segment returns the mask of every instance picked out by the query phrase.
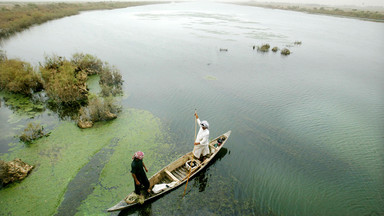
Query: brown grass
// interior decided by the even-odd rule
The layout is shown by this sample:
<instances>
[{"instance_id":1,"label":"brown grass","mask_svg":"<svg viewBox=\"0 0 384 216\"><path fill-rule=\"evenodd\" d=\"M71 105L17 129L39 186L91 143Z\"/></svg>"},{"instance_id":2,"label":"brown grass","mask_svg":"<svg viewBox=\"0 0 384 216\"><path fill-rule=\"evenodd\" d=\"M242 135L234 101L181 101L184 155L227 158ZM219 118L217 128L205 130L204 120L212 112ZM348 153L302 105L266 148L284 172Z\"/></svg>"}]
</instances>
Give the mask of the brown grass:
<instances>
[{"instance_id":1,"label":"brown grass","mask_svg":"<svg viewBox=\"0 0 384 216\"><path fill-rule=\"evenodd\" d=\"M29 63L16 59L9 59L4 55L2 53L0 60L0 90L6 90L10 92L16 93L20 93L26 95L31 95L35 91L41 90L42 86L42 81L39 73L35 71L33 67Z\"/></svg>"},{"instance_id":2,"label":"brown grass","mask_svg":"<svg viewBox=\"0 0 384 216\"><path fill-rule=\"evenodd\" d=\"M44 88L48 96L54 101L58 103L65 103L69 104L74 103L81 103L87 100L88 94L86 87L87 74L83 71L76 71L76 67L74 64L62 57L56 56L46 57L45 63L40 67L41 74L44 81Z\"/></svg>"},{"instance_id":3,"label":"brown grass","mask_svg":"<svg viewBox=\"0 0 384 216\"><path fill-rule=\"evenodd\" d=\"M319 5L294 4L286 3L271 3L245 2L240 3L234 3L243 5L260 7L276 9L296 11L309 13L316 14L323 14L327 15L348 17L361 19L378 22L384 22L384 8L365 8L361 7L357 8L339 7L330 7Z\"/></svg>"},{"instance_id":4,"label":"brown grass","mask_svg":"<svg viewBox=\"0 0 384 216\"><path fill-rule=\"evenodd\" d=\"M80 11L92 10L111 9L122 8L157 3L159 2L89 2L87 3L14 3L9 3L0 5L0 38L5 38L30 27L36 24L40 24L50 20L57 19L68 16L79 14Z\"/></svg>"}]
</instances>

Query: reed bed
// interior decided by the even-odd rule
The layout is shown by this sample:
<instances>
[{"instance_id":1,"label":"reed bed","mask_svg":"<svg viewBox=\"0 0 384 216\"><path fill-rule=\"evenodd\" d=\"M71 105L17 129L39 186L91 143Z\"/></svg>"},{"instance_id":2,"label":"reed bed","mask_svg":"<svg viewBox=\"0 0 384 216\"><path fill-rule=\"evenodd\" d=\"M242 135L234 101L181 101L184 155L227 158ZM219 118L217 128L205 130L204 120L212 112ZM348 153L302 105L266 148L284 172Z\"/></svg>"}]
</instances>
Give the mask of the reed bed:
<instances>
[{"instance_id":1,"label":"reed bed","mask_svg":"<svg viewBox=\"0 0 384 216\"><path fill-rule=\"evenodd\" d=\"M368 7L364 8L364 7L357 8L339 7L341 8L332 7L317 5L300 5L284 3L258 3L254 2L248 3L243 2L241 3L235 3L237 4L260 7L276 9L285 10L297 11L302 12L316 14L321 14L335 16L349 17L378 22L384 22L384 8L377 7L377 8L372 7Z\"/></svg>"},{"instance_id":2,"label":"reed bed","mask_svg":"<svg viewBox=\"0 0 384 216\"><path fill-rule=\"evenodd\" d=\"M122 8L157 3L159 2L89 2L85 3L0 3L0 38L6 38L18 32L20 32L34 25L43 23L52 20L62 18L68 16L79 14L80 11L94 10L111 9Z\"/></svg>"}]
</instances>

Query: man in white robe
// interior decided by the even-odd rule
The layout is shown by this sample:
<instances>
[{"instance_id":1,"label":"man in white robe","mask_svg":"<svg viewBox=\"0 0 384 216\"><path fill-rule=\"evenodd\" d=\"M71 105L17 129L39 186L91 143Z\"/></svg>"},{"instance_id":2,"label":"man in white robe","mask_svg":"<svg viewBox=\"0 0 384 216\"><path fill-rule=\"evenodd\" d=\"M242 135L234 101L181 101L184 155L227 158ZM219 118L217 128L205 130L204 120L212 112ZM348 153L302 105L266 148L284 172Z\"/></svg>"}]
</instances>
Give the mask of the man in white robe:
<instances>
[{"instance_id":1,"label":"man in white robe","mask_svg":"<svg viewBox=\"0 0 384 216\"><path fill-rule=\"evenodd\" d=\"M195 116L200 127L200 128L196 137L195 144L194 142L195 147L194 150L194 154L195 158L200 159L200 157L203 156L201 159L203 162L205 156L208 154L209 154L209 125L207 121L200 121L200 120L197 114L195 112Z\"/></svg>"}]
</instances>

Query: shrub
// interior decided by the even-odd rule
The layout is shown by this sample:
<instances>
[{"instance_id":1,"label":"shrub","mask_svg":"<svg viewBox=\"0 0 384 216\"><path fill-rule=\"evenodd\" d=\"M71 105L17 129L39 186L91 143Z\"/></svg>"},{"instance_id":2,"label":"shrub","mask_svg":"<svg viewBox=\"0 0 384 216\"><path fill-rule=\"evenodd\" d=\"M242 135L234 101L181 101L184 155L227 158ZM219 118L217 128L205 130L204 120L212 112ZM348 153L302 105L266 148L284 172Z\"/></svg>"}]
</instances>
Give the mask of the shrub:
<instances>
[{"instance_id":1,"label":"shrub","mask_svg":"<svg viewBox=\"0 0 384 216\"><path fill-rule=\"evenodd\" d=\"M24 129L22 133L19 137L20 141L24 142L25 143L30 143L35 140L45 136L47 136L50 134L44 132L44 127L39 124L29 123L27 127Z\"/></svg>"},{"instance_id":2,"label":"shrub","mask_svg":"<svg viewBox=\"0 0 384 216\"><path fill-rule=\"evenodd\" d=\"M91 75L100 74L100 73L103 69L103 62L99 59L96 57L89 54L77 53L73 55L72 58L71 62L77 67L76 70L79 71L83 71L87 73L87 75Z\"/></svg>"},{"instance_id":3,"label":"shrub","mask_svg":"<svg viewBox=\"0 0 384 216\"><path fill-rule=\"evenodd\" d=\"M78 126L84 128L84 127L80 126L87 122L91 122L90 128L92 126L93 122L115 119L117 117L117 113L121 111L121 107L117 105L113 99L114 98L107 98L95 97L90 99L88 105L85 107L81 107L79 113L79 119Z\"/></svg>"},{"instance_id":4,"label":"shrub","mask_svg":"<svg viewBox=\"0 0 384 216\"><path fill-rule=\"evenodd\" d=\"M286 48L284 48L281 52L282 55L290 55L290 50Z\"/></svg>"},{"instance_id":5,"label":"shrub","mask_svg":"<svg viewBox=\"0 0 384 216\"><path fill-rule=\"evenodd\" d=\"M276 52L280 49L277 47L273 47L272 50L274 52Z\"/></svg>"},{"instance_id":6,"label":"shrub","mask_svg":"<svg viewBox=\"0 0 384 216\"><path fill-rule=\"evenodd\" d=\"M0 88L14 93L19 93L27 95L31 95L35 91L41 90L42 86L42 81L40 76L33 68L29 63L21 61L16 59L12 59L8 60L5 55L6 54L1 53L0 59Z\"/></svg>"},{"instance_id":7,"label":"shrub","mask_svg":"<svg viewBox=\"0 0 384 216\"><path fill-rule=\"evenodd\" d=\"M264 44L260 47L258 47L258 51L264 52L268 52L270 47L270 45L268 44Z\"/></svg>"},{"instance_id":8,"label":"shrub","mask_svg":"<svg viewBox=\"0 0 384 216\"><path fill-rule=\"evenodd\" d=\"M54 101L58 103L65 103L69 104L74 103L81 103L87 100L88 95L88 91L86 88L87 73L83 71L76 71L76 66L69 61L62 57L55 56L51 57L46 57L46 61L44 65L40 67L40 71L41 71L44 82L44 88L48 96Z\"/></svg>"},{"instance_id":9,"label":"shrub","mask_svg":"<svg viewBox=\"0 0 384 216\"><path fill-rule=\"evenodd\" d=\"M101 94L102 96L107 97L111 95L115 96L122 93L122 86L123 82L121 73L115 68L110 66L107 64L105 64L102 71L100 75L100 79L99 84L100 84L102 89Z\"/></svg>"}]
</instances>

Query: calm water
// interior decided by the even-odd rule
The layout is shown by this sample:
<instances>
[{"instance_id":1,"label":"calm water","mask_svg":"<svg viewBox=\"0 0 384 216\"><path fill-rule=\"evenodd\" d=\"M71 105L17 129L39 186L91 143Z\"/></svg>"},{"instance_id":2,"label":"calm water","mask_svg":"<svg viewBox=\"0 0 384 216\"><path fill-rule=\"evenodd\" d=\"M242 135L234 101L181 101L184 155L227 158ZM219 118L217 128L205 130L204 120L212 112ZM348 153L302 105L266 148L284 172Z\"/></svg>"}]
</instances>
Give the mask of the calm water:
<instances>
[{"instance_id":1,"label":"calm water","mask_svg":"<svg viewBox=\"0 0 384 216\"><path fill-rule=\"evenodd\" d=\"M182 188L151 204L121 214L144 214L165 215L196 214L205 215L217 213L231 215L269 214L286 215L384 215L384 59L382 53L384 49L384 24L343 18L215 3L183 3L147 6L107 11L88 12L54 21L32 28L4 42L2 47L10 58L17 57L37 65L44 60L44 55L56 54L69 57L76 52L91 53L119 68L123 74L125 93L130 96L123 101L124 106L148 110L156 115L171 129L175 151L184 152L190 151L194 132L193 112L196 107L201 118L210 121L211 139L231 129L232 134L220 159L193 181L188 200L180 200ZM263 54L253 50L252 46L265 43L282 48L288 46L293 53L287 57L271 52ZM9 132L4 122L12 112L2 105L0 112L1 128ZM302 41L302 46L293 46L294 41ZM228 49L228 52L219 52L220 48ZM207 204L204 200L215 203Z\"/></svg>"}]
</instances>

